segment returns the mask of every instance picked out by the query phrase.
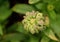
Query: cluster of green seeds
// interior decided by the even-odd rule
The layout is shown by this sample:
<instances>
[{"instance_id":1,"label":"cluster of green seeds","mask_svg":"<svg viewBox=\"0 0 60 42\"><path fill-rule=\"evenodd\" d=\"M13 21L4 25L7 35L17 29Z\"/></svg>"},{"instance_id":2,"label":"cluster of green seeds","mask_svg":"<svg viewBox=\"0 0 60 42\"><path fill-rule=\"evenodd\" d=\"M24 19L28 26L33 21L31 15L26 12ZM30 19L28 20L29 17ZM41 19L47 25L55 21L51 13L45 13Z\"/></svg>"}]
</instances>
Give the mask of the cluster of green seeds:
<instances>
[{"instance_id":1,"label":"cluster of green seeds","mask_svg":"<svg viewBox=\"0 0 60 42\"><path fill-rule=\"evenodd\" d=\"M31 12L27 12L25 16L24 15L24 20L22 22L24 26L24 29L29 32L33 34L38 33L40 32L38 31L41 31L47 28L45 27L50 24L49 23L49 22L48 18L43 16L43 14L37 11L38 12L33 11Z\"/></svg>"}]
</instances>

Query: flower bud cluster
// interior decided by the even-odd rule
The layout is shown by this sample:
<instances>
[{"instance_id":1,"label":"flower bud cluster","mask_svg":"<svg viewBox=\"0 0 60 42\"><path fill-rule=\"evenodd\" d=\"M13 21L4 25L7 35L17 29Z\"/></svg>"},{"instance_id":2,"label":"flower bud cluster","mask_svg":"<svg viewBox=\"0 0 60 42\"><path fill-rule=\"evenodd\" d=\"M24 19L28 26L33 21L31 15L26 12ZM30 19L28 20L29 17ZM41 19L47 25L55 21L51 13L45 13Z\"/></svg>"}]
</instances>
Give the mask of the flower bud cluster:
<instances>
[{"instance_id":1,"label":"flower bud cluster","mask_svg":"<svg viewBox=\"0 0 60 42\"><path fill-rule=\"evenodd\" d=\"M24 20L22 22L24 26L24 29L29 32L33 34L35 33L39 33L39 31L41 31L44 30L46 28L46 25L49 25L49 22L47 21L48 19L45 19L45 18L42 13L39 12L37 11L36 13L35 11L29 12L26 13L26 16L24 16ZM47 18L47 17L46 17ZM48 23L47 23L48 22Z\"/></svg>"}]
</instances>

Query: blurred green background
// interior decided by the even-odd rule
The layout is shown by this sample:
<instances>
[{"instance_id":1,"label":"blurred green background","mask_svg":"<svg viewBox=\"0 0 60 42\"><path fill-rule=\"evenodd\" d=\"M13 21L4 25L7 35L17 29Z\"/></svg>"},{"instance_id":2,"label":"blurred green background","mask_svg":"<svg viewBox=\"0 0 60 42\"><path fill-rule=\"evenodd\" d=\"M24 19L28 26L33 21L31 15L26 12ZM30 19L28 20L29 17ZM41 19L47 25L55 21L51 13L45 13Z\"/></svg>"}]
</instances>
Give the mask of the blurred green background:
<instances>
[{"instance_id":1,"label":"blurred green background","mask_svg":"<svg viewBox=\"0 0 60 42\"><path fill-rule=\"evenodd\" d=\"M60 42L60 0L0 0L0 42ZM49 15L48 16L50 20L49 28L48 26L47 29L41 32L41 31L37 34L31 34L30 32L26 32L24 29L22 22L23 18L24 20L23 16L25 16L26 12L31 12L32 10L41 12L42 13L45 15Z\"/></svg>"}]
</instances>

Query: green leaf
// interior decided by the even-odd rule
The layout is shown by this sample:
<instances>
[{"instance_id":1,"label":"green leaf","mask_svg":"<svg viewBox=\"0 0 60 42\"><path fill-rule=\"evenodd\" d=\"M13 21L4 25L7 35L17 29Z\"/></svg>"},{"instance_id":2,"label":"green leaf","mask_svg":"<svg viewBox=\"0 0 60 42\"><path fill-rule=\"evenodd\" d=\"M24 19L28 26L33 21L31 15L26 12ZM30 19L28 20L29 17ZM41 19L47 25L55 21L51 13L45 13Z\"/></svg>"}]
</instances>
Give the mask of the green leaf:
<instances>
[{"instance_id":1,"label":"green leaf","mask_svg":"<svg viewBox=\"0 0 60 42\"><path fill-rule=\"evenodd\" d=\"M15 40L11 40L11 42L19 42L21 41Z\"/></svg>"},{"instance_id":2,"label":"green leaf","mask_svg":"<svg viewBox=\"0 0 60 42\"><path fill-rule=\"evenodd\" d=\"M49 42L50 39L48 37L44 36L43 36L41 40L41 42Z\"/></svg>"},{"instance_id":3,"label":"green leaf","mask_svg":"<svg viewBox=\"0 0 60 42\"><path fill-rule=\"evenodd\" d=\"M3 35L3 28L1 24L0 25L0 35Z\"/></svg>"},{"instance_id":4,"label":"green leaf","mask_svg":"<svg viewBox=\"0 0 60 42\"><path fill-rule=\"evenodd\" d=\"M56 15L55 11L51 10L53 11L48 11L49 17L54 20L56 19Z\"/></svg>"},{"instance_id":5,"label":"green leaf","mask_svg":"<svg viewBox=\"0 0 60 42\"><path fill-rule=\"evenodd\" d=\"M54 3L55 9L55 11L60 14L60 0L58 0Z\"/></svg>"},{"instance_id":6,"label":"green leaf","mask_svg":"<svg viewBox=\"0 0 60 42\"><path fill-rule=\"evenodd\" d=\"M56 42L58 41L51 40L48 42Z\"/></svg>"},{"instance_id":7,"label":"green leaf","mask_svg":"<svg viewBox=\"0 0 60 42\"><path fill-rule=\"evenodd\" d=\"M10 33L12 34L7 34L3 36L3 39L7 41L7 40L11 41L12 40L19 40L17 41L22 40L26 38L24 34L20 33Z\"/></svg>"},{"instance_id":8,"label":"green leaf","mask_svg":"<svg viewBox=\"0 0 60 42\"><path fill-rule=\"evenodd\" d=\"M52 30L50 29L48 29L44 31L44 34L51 39L57 41L59 41Z\"/></svg>"},{"instance_id":9,"label":"green leaf","mask_svg":"<svg viewBox=\"0 0 60 42\"><path fill-rule=\"evenodd\" d=\"M8 28L7 30L8 34L10 32L17 31L21 33L25 33L26 31L25 32L24 27L22 23L20 22L16 22L18 23L15 23Z\"/></svg>"},{"instance_id":10,"label":"green leaf","mask_svg":"<svg viewBox=\"0 0 60 42\"><path fill-rule=\"evenodd\" d=\"M31 35L30 38L29 42L39 42L39 38L36 37Z\"/></svg>"},{"instance_id":11,"label":"green leaf","mask_svg":"<svg viewBox=\"0 0 60 42\"><path fill-rule=\"evenodd\" d=\"M39 3L34 5L40 10L42 10L44 7L44 3Z\"/></svg>"},{"instance_id":12,"label":"green leaf","mask_svg":"<svg viewBox=\"0 0 60 42\"><path fill-rule=\"evenodd\" d=\"M33 4L39 2L41 0L29 0L29 4Z\"/></svg>"},{"instance_id":13,"label":"green leaf","mask_svg":"<svg viewBox=\"0 0 60 42\"><path fill-rule=\"evenodd\" d=\"M48 3L53 4L59 0L43 0L44 3Z\"/></svg>"},{"instance_id":14,"label":"green leaf","mask_svg":"<svg viewBox=\"0 0 60 42\"><path fill-rule=\"evenodd\" d=\"M33 8L35 7L33 7L31 6L26 4L17 4L11 9L14 11L18 13L26 14L24 13L29 12L36 9Z\"/></svg>"},{"instance_id":15,"label":"green leaf","mask_svg":"<svg viewBox=\"0 0 60 42\"><path fill-rule=\"evenodd\" d=\"M57 13L57 19L55 20L51 20L50 25L54 31L58 36L60 39L60 14L58 15Z\"/></svg>"},{"instance_id":16,"label":"green leaf","mask_svg":"<svg viewBox=\"0 0 60 42\"><path fill-rule=\"evenodd\" d=\"M35 7L39 10L46 14L47 14L46 5L48 4L42 3L38 3L34 5L36 6Z\"/></svg>"},{"instance_id":17,"label":"green leaf","mask_svg":"<svg viewBox=\"0 0 60 42\"><path fill-rule=\"evenodd\" d=\"M7 31L8 33L11 32L16 31L16 30L18 27L18 23L14 23L14 24L9 27L8 27Z\"/></svg>"},{"instance_id":18,"label":"green leaf","mask_svg":"<svg viewBox=\"0 0 60 42\"><path fill-rule=\"evenodd\" d=\"M0 21L4 21L6 19L10 16L12 12L9 8L9 4L10 3L6 2L4 4L0 6Z\"/></svg>"},{"instance_id":19,"label":"green leaf","mask_svg":"<svg viewBox=\"0 0 60 42\"><path fill-rule=\"evenodd\" d=\"M23 33L25 33L24 27L22 23L20 22L18 22L18 26L17 31Z\"/></svg>"}]
</instances>

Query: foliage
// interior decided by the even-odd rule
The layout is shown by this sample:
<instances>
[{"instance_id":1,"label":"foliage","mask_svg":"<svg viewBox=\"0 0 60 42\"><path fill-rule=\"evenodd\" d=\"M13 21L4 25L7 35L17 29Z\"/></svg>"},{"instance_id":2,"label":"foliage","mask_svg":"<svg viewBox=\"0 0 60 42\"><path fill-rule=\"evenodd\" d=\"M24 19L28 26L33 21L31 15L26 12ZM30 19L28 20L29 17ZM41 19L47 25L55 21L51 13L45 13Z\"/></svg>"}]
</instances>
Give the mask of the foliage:
<instances>
[{"instance_id":1,"label":"foliage","mask_svg":"<svg viewBox=\"0 0 60 42\"><path fill-rule=\"evenodd\" d=\"M28 3L30 4L15 4L15 6L12 6L14 7L10 9L9 6L10 8L9 4L10 5L8 0L0 0L0 42L60 42L60 11L59 13L60 9L60 0L28 0ZM9 15L10 17L13 11L17 13L19 13L19 15L25 15L26 15L26 12L38 11L42 13L44 14L42 15L47 15L49 18L49 26L46 26L46 29L42 30L44 31L39 31L39 33L31 34L31 33L26 31L25 29L24 31L24 24L22 24L22 21L18 22L18 21L9 27L8 28L6 31L6 25L9 21L8 18L9 20ZM27 16L30 17L28 15L30 15L29 13ZM33 22L32 20L31 22ZM2 4L2 2L3 2L3 3ZM23 16L23 17L24 17L25 16ZM38 19L39 19L39 18L38 17ZM24 20L24 19L23 18L23 20ZM36 21L37 21L37 20L36 19ZM47 22L48 22L48 21L47 20ZM32 32L33 32L33 31L32 30Z\"/></svg>"}]
</instances>

